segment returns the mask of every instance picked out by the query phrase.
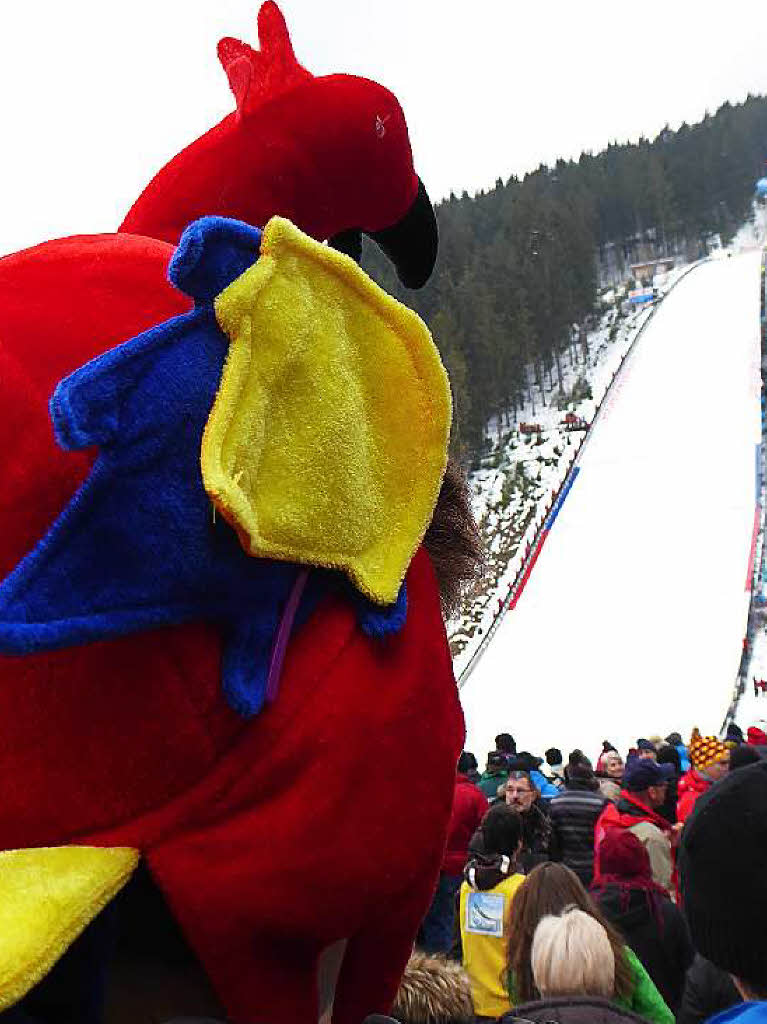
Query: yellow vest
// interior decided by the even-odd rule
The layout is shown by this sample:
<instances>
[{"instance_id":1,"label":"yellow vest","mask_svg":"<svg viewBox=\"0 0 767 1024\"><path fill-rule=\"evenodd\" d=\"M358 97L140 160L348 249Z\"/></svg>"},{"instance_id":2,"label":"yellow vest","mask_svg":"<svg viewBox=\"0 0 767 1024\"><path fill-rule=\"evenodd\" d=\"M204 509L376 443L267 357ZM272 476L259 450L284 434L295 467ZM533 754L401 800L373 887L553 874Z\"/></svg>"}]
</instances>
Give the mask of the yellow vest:
<instances>
[{"instance_id":1,"label":"yellow vest","mask_svg":"<svg viewBox=\"0 0 767 1024\"><path fill-rule=\"evenodd\" d=\"M513 874L488 891L477 891L463 881L460 892L460 924L464 967L469 975L476 1015L495 1018L510 1010L510 1000L506 985L506 953L510 907L515 892L524 880L524 874Z\"/></svg>"}]
</instances>

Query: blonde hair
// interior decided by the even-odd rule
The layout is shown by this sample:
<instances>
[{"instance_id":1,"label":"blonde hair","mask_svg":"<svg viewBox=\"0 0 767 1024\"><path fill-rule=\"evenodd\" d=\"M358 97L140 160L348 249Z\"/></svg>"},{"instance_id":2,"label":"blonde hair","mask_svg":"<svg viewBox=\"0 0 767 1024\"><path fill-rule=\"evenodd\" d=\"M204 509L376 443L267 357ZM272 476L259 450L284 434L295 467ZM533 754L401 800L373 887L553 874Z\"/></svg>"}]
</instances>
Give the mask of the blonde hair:
<instances>
[{"instance_id":1,"label":"blonde hair","mask_svg":"<svg viewBox=\"0 0 767 1024\"><path fill-rule=\"evenodd\" d=\"M391 1013L404 1024L471 1024L474 1019L474 1008L469 977L459 964L442 956L414 951L406 967Z\"/></svg>"},{"instance_id":2,"label":"blonde hair","mask_svg":"<svg viewBox=\"0 0 767 1024\"><path fill-rule=\"evenodd\" d=\"M535 931L531 952L531 966L536 987L544 998L569 995L586 995L613 998L615 986L615 960L612 947L605 928L589 914L573 906L568 906L557 916L549 915L542 918Z\"/></svg>"}]
</instances>

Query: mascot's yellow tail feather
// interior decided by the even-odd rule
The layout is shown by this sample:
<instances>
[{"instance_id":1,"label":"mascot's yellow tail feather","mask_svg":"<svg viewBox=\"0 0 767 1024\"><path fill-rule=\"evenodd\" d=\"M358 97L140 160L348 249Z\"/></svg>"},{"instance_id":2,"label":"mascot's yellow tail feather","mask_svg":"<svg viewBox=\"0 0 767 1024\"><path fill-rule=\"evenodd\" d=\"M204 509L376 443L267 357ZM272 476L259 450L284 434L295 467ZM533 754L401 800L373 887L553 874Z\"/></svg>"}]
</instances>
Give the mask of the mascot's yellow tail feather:
<instances>
[{"instance_id":1,"label":"mascot's yellow tail feather","mask_svg":"<svg viewBox=\"0 0 767 1024\"><path fill-rule=\"evenodd\" d=\"M76 938L127 882L139 861L138 851L128 848L64 847L13 850L0 852L0 1011L12 1006L43 978Z\"/></svg>"}]
</instances>

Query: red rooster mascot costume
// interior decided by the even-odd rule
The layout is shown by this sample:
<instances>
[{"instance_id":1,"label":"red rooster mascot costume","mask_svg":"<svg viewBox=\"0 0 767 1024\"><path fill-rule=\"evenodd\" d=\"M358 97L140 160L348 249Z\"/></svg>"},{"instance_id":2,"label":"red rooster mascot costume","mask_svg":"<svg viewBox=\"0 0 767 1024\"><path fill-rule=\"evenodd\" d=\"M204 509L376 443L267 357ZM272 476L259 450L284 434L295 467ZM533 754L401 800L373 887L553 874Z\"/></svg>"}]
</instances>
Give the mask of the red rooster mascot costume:
<instances>
[{"instance_id":1,"label":"red rooster mascot costume","mask_svg":"<svg viewBox=\"0 0 767 1024\"><path fill-rule=\"evenodd\" d=\"M297 1024L324 1019L353 1024L390 1006L440 869L463 727L442 618L438 576L451 560L449 522L468 513L460 488L445 470L449 400L439 360L421 323L355 268L363 232L381 246L409 287L423 285L436 259L436 220L412 162L405 120L395 96L376 83L341 74L315 78L296 61L280 10L268 1L259 12L260 51L226 38L218 51L236 100L236 110L162 169L135 203L117 233L51 241L0 260L0 430L5 446L5 484L0 495L0 779L0 1020L68 1021L54 991L85 992L78 1020L121 1020L110 1006L107 939L130 912L131 875L138 864L196 958L221 1015L241 1024ZM79 957L85 985L62 976L93 935L96 949ZM121 988L123 1008L141 981L131 977ZM471 539L462 541L464 563L471 562Z\"/></svg>"}]
</instances>

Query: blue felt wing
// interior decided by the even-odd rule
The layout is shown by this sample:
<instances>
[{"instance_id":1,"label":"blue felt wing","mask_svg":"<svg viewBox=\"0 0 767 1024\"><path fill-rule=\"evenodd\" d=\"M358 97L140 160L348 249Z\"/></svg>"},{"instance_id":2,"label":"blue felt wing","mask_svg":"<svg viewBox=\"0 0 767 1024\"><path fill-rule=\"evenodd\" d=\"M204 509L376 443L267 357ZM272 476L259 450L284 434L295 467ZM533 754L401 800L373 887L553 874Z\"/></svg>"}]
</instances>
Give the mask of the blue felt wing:
<instances>
[{"instance_id":1,"label":"blue felt wing","mask_svg":"<svg viewBox=\"0 0 767 1024\"><path fill-rule=\"evenodd\" d=\"M186 230L170 268L171 280L198 300L194 311L161 324L82 366L58 385L50 405L56 438L67 449L97 444L101 449L90 475L44 537L0 585L0 653L27 653L95 641L140 630L198 620L220 622L224 636L223 685L228 702L241 714L252 715L262 707L272 636L297 573L296 565L248 557L230 526L214 517L202 482L199 459L202 436L218 387L229 343L217 324L210 299L257 259L261 233L249 226L219 218L204 218ZM356 612L367 634L381 637L402 627L407 610L404 585L395 606L380 610L358 595ZM301 619L321 597L324 587L337 586L332 574L315 571L316 583L305 598Z\"/></svg>"},{"instance_id":2,"label":"blue felt wing","mask_svg":"<svg viewBox=\"0 0 767 1024\"><path fill-rule=\"evenodd\" d=\"M233 281L255 263L259 256L262 232L246 223L222 217L209 216L198 219L186 228L168 268L168 278L177 288L195 299L198 303L210 302Z\"/></svg>"},{"instance_id":3,"label":"blue felt wing","mask_svg":"<svg viewBox=\"0 0 767 1024\"><path fill-rule=\"evenodd\" d=\"M407 592L406 583L402 582L395 604L383 607L377 606L360 595L356 595L358 606L357 613L361 628L368 636L380 638L397 633L403 628L407 617Z\"/></svg>"}]
</instances>

